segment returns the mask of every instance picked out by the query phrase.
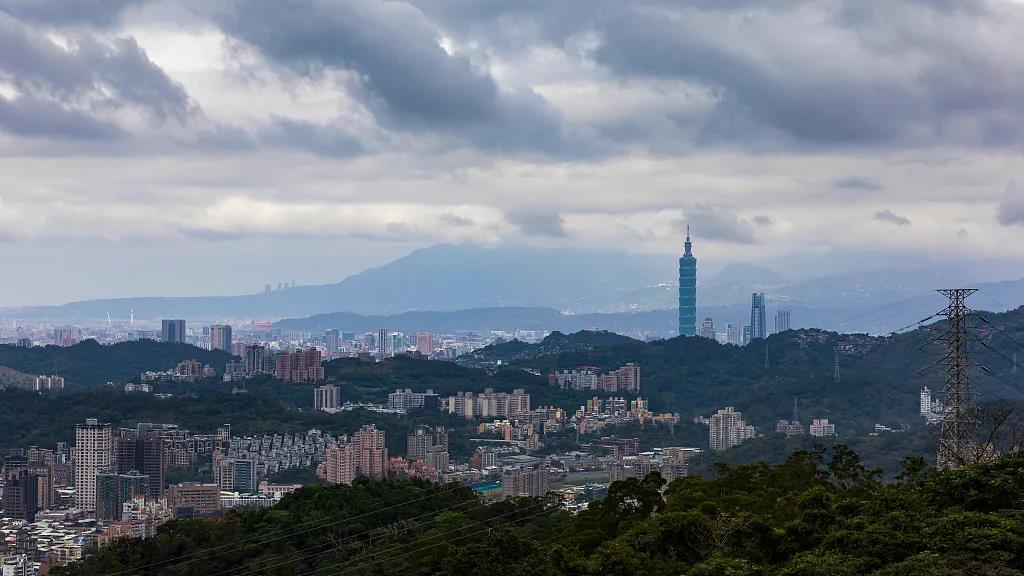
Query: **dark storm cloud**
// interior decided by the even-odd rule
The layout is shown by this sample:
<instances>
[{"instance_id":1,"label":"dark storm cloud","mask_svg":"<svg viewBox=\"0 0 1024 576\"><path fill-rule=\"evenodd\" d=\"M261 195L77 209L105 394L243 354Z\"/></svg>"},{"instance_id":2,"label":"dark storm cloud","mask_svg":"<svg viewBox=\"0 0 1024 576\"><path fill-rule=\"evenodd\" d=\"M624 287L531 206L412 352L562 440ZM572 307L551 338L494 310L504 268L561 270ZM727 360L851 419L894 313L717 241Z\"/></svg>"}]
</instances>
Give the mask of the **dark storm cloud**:
<instances>
[{"instance_id":1,"label":"dark storm cloud","mask_svg":"<svg viewBox=\"0 0 1024 576\"><path fill-rule=\"evenodd\" d=\"M10 83L18 94L1 102L0 128L24 135L66 136L72 138L110 137L119 130L101 116L127 106L142 108L153 120L160 121L171 119L184 122L194 109L184 89L151 61L133 38L124 38L102 41L89 34L82 33L70 36L68 49L58 45L44 34L0 12L0 78Z\"/></svg>"},{"instance_id":2,"label":"dark storm cloud","mask_svg":"<svg viewBox=\"0 0 1024 576\"><path fill-rule=\"evenodd\" d=\"M484 148L507 149L526 148L558 153L564 141L559 113L531 90L502 90L488 72L464 56L448 54L439 43L441 32L416 7L400 2L321 0L236 0L215 16L227 33L258 48L265 56L303 74L316 75L325 69L350 70L359 74L363 94L356 94L381 122L394 129L435 131L465 136Z\"/></svg>"},{"instance_id":3,"label":"dark storm cloud","mask_svg":"<svg viewBox=\"0 0 1024 576\"><path fill-rule=\"evenodd\" d=\"M489 0L413 0L422 9L473 41L491 43L513 55L539 42L564 47L572 37L591 33L600 41L591 56L624 81L657 81L674 78L703 85L714 92L718 104L705 119L695 143L743 145L802 143L848 146L957 144L972 146L1018 146L1024 143L1024 82L1024 60L1015 40L1024 18L1024 6L1010 2L919 0L897 3L878 0L797 0L782 2L718 2L707 0L613 2L609 1L505 2Z\"/></svg>"},{"instance_id":4,"label":"dark storm cloud","mask_svg":"<svg viewBox=\"0 0 1024 576\"><path fill-rule=\"evenodd\" d=\"M837 180L833 183L833 187L842 189L853 190L878 191L883 189L883 186L878 182L868 179L857 177L850 177Z\"/></svg>"},{"instance_id":5,"label":"dark storm cloud","mask_svg":"<svg viewBox=\"0 0 1024 576\"><path fill-rule=\"evenodd\" d=\"M693 234L709 240L717 240L739 244L757 244L758 242L752 223L737 216L724 208L700 204L685 211L683 220L673 222L674 227L682 233L688 226L693 230Z\"/></svg>"},{"instance_id":6,"label":"dark storm cloud","mask_svg":"<svg viewBox=\"0 0 1024 576\"><path fill-rule=\"evenodd\" d=\"M556 213L537 210L515 210L505 212L505 219L526 234L533 236L542 236L554 238L562 238L567 237L568 233L564 226L564 221L560 215Z\"/></svg>"},{"instance_id":7,"label":"dark storm cloud","mask_svg":"<svg viewBox=\"0 0 1024 576\"><path fill-rule=\"evenodd\" d=\"M771 217L763 215L755 215L752 219L754 223L760 226L770 226L774 224L774 221Z\"/></svg>"},{"instance_id":8,"label":"dark storm cloud","mask_svg":"<svg viewBox=\"0 0 1024 576\"><path fill-rule=\"evenodd\" d=\"M142 3L147 0L0 0L0 11L5 12L20 20L37 22L53 25L76 24L84 23L99 26L106 26L115 22L123 10L129 6Z\"/></svg>"},{"instance_id":9,"label":"dark storm cloud","mask_svg":"<svg viewBox=\"0 0 1024 576\"><path fill-rule=\"evenodd\" d=\"M906 217L896 214L891 209L886 209L875 213L873 219L880 222L891 224L898 226L906 226L911 224L911 221Z\"/></svg>"}]
</instances>

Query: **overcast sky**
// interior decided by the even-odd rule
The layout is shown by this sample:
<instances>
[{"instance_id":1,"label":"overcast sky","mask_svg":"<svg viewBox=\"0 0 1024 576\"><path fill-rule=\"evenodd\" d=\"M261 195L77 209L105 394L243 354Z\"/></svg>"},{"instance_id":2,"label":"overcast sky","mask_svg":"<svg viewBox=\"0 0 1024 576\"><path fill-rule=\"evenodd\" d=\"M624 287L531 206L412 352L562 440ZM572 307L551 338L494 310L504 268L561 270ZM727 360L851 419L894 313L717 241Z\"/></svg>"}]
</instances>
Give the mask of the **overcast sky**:
<instances>
[{"instance_id":1,"label":"overcast sky","mask_svg":"<svg viewBox=\"0 0 1024 576\"><path fill-rule=\"evenodd\" d=\"M98 296L256 292L267 282L326 283L418 248L442 242L523 243L671 254L680 250L682 227L691 223L702 261L830 261L860 254L885 254L898 263L971 258L1000 262L1006 277L1019 277L1024 239L1024 4L1010 0L690 1L623 0L218 0L0 0L0 249L5 254L0 304L51 303Z\"/></svg>"}]
</instances>

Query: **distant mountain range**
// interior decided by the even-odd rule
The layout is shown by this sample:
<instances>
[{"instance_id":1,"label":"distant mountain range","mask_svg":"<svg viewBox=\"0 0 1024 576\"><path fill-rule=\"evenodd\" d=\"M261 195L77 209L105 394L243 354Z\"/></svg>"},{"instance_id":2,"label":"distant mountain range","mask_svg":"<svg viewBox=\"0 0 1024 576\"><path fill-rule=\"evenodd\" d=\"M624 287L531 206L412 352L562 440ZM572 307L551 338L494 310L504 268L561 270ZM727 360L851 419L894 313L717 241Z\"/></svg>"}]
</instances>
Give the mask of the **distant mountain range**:
<instances>
[{"instance_id":1,"label":"distant mountain range","mask_svg":"<svg viewBox=\"0 0 1024 576\"><path fill-rule=\"evenodd\" d=\"M240 319L283 319L278 327L316 331L329 327L362 332L385 326L396 330L463 331L534 329L572 331L588 328L608 329L633 336L648 334L669 335L676 327L676 260L671 257L636 255L612 251L554 250L516 246L440 245L416 251L378 268L370 269L333 284L301 286L261 294L207 297L143 297L84 301L55 306L0 309L0 318L65 322L103 321L110 314L124 319L131 310L139 320L179 317L198 322L229 321ZM845 331L886 332L912 322L943 304L933 289L970 283L970 278L956 267L859 272L791 282L770 268L751 264L732 264L715 274L701 275L698 284L698 319L712 316L720 333L726 323L748 324L750 295L754 290L768 293L769 315L779 308L793 309L793 327L822 327ZM1004 311L1024 302L1024 279L977 285L983 291L971 300L975 307Z\"/></svg>"}]
</instances>

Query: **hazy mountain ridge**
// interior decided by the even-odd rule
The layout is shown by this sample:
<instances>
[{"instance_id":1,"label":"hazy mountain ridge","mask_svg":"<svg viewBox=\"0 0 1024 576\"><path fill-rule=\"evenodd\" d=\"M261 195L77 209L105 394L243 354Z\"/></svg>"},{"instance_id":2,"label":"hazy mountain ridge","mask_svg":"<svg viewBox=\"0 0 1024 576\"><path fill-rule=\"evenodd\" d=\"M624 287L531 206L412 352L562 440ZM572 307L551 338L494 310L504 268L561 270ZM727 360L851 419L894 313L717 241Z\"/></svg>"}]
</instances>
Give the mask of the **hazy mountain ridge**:
<instances>
[{"instance_id":1,"label":"hazy mountain ridge","mask_svg":"<svg viewBox=\"0 0 1024 576\"><path fill-rule=\"evenodd\" d=\"M634 336L650 333L666 335L676 329L676 260L670 257L635 255L612 251L556 250L510 246L489 248L472 245L440 245L416 251L380 267L364 271L335 283L238 296L152 297L89 300L57 306L0 309L0 318L73 322L105 320L109 312L114 318L127 318L131 310L137 319L180 317L193 321L229 321L236 318L303 319L282 321L280 326L317 330L327 327L361 331L387 326L395 329L436 331L537 329L575 331L587 328L607 329ZM859 272L793 282L766 267L750 264L733 264L698 282L698 319L711 315L722 333L726 323L749 324L749 297L753 290L767 291L770 313L780 307L793 308L793 327L818 326L881 333L915 320L912 313L892 319L880 318L875 309L903 301L896 311L941 306L941 298L933 293L934 288L968 282L968 278L953 267ZM981 285L985 307L1005 309L1024 300L1024 280L1011 280ZM856 323L843 323L848 318L860 318ZM319 315L336 315L329 322Z\"/></svg>"}]
</instances>

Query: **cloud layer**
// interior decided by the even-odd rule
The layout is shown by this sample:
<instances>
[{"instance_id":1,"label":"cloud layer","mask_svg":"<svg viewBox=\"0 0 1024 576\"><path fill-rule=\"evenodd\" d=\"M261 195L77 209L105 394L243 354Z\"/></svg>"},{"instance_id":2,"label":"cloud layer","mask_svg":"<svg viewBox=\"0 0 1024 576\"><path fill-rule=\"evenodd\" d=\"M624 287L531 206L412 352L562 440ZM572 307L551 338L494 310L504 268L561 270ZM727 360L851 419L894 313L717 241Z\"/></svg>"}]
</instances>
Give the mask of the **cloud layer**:
<instances>
[{"instance_id":1,"label":"cloud layer","mask_svg":"<svg viewBox=\"0 0 1024 576\"><path fill-rule=\"evenodd\" d=\"M311 243L310 261L338 254L336 241L366 242L403 250L438 242L519 242L671 253L677 252L682 225L692 225L703 259L722 262L840 251L901 251L912 257L962 250L964 257L1020 258L1012 248L1024 240L1024 205L1018 185L1024 128L1024 52L1018 49L1024 4L1008 0L912 1L894 4L879 0L681 1L309 0L118 0L112 1L0 0L0 241L11 243L168 239L187 252L231 238L263 243L298 237Z\"/></svg>"}]
</instances>

